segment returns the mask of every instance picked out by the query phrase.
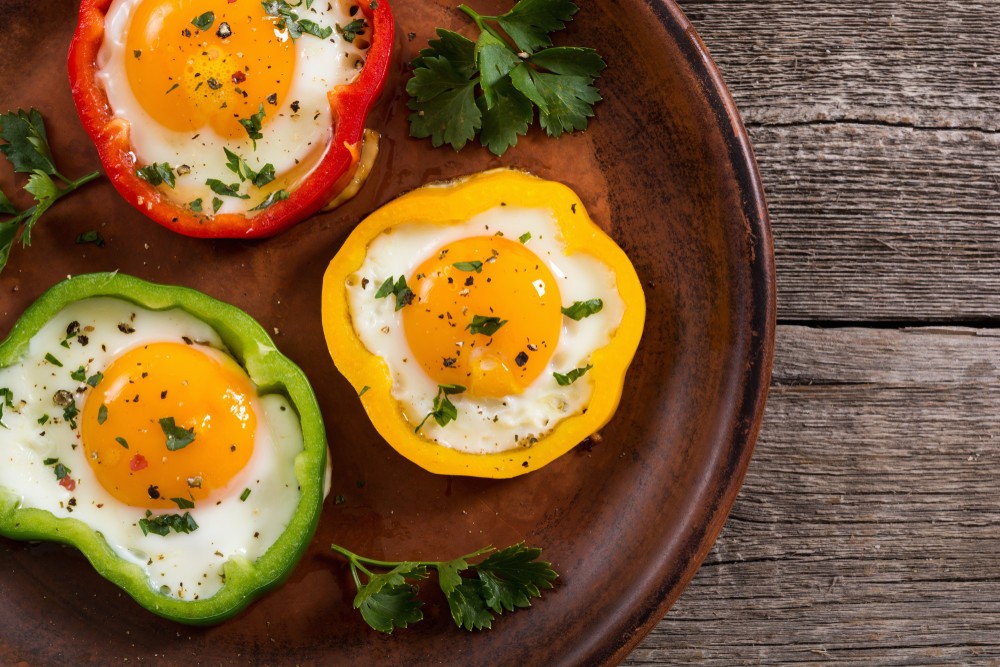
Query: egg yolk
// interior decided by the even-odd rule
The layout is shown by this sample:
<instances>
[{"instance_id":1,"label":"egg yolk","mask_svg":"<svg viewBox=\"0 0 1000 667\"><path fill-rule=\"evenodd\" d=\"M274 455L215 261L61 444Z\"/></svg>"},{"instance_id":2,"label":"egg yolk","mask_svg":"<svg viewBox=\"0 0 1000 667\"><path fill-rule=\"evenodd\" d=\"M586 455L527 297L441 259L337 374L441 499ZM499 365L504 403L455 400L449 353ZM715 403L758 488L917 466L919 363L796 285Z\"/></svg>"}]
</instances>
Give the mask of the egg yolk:
<instances>
[{"instance_id":1,"label":"egg yolk","mask_svg":"<svg viewBox=\"0 0 1000 667\"><path fill-rule=\"evenodd\" d=\"M402 318L406 337L413 355L430 377L439 384L456 384L467 388L468 395L498 397L521 393L545 368L557 345L562 324L561 303L557 284L549 268L530 250L521 243L498 236L486 236L462 239L445 245L419 266L407 282L414 294L413 303L403 308Z\"/></svg>"},{"instance_id":2,"label":"egg yolk","mask_svg":"<svg viewBox=\"0 0 1000 667\"><path fill-rule=\"evenodd\" d=\"M276 30L277 17L267 16L260 1L200 0L143 0L138 5L127 29L125 42L126 72L130 87L144 110L161 125L174 131L196 131L208 125L224 138L245 138L249 135L239 121L257 114L262 103L265 109L262 127L275 114L269 110L282 107L293 79L296 57L294 45L285 32ZM213 19L208 27L209 12Z\"/></svg>"},{"instance_id":3,"label":"egg yolk","mask_svg":"<svg viewBox=\"0 0 1000 667\"><path fill-rule=\"evenodd\" d=\"M232 359L207 354L196 346L177 343L156 343L137 347L122 354L105 369L103 377L87 398L82 415L81 434L87 459L99 481L110 494L127 505L151 508L179 508L173 497L195 502L209 497L212 492L223 487L243 469L253 452L256 418L250 398L256 393L246 374Z\"/></svg>"}]
</instances>

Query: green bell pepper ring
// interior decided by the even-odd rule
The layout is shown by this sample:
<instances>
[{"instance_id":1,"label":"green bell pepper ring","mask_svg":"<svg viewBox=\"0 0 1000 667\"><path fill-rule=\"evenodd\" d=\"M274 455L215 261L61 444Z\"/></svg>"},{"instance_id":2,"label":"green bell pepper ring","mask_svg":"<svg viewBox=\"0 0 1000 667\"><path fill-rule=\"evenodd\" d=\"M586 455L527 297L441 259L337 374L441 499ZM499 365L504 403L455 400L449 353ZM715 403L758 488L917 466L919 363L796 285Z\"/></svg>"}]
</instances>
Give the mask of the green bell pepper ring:
<instances>
[{"instance_id":1,"label":"green bell pepper ring","mask_svg":"<svg viewBox=\"0 0 1000 667\"><path fill-rule=\"evenodd\" d=\"M246 371L261 395L275 392L284 396L298 415L303 435L303 450L295 458L294 474L300 490L298 507L276 541L258 559L231 558L223 567L225 581L215 594L201 599L180 599L154 590L142 568L119 557L97 531L76 518L60 518L45 510L20 506L20 498L11 490L0 486L0 535L15 539L53 541L76 546L102 576L119 586L150 612L181 623L205 625L221 622L240 611L256 598L281 584L305 552L317 527L324 496L327 467L327 444L320 409L306 376L294 363L278 352L265 330L245 312L189 288L159 285L118 273L98 273L69 278L52 287L28 308L14 326L8 338L0 344L0 369L13 365L25 355L31 338L50 320L71 303L91 297L115 297L153 311L180 308L214 328L232 356ZM0 431L0 446L5 435Z\"/></svg>"}]
</instances>

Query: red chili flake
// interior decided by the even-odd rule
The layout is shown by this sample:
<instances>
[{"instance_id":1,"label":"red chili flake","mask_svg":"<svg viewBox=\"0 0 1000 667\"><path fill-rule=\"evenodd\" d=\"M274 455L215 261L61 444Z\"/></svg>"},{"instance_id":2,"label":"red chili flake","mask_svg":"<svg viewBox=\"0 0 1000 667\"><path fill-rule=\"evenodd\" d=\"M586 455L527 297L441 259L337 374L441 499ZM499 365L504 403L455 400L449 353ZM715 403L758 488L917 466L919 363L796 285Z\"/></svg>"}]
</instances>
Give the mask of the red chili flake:
<instances>
[{"instance_id":1,"label":"red chili flake","mask_svg":"<svg viewBox=\"0 0 1000 667\"><path fill-rule=\"evenodd\" d=\"M74 480L67 473L60 481L59 479L59 484L68 490L71 491L75 490L76 484Z\"/></svg>"},{"instance_id":2,"label":"red chili flake","mask_svg":"<svg viewBox=\"0 0 1000 667\"><path fill-rule=\"evenodd\" d=\"M231 78L234 84L239 84L245 81L247 77L245 73L241 71L237 71L233 73Z\"/></svg>"},{"instance_id":3,"label":"red chili flake","mask_svg":"<svg viewBox=\"0 0 1000 667\"><path fill-rule=\"evenodd\" d=\"M145 469L148 465L147 459L140 454L135 454L130 461L130 468L133 472Z\"/></svg>"}]
</instances>

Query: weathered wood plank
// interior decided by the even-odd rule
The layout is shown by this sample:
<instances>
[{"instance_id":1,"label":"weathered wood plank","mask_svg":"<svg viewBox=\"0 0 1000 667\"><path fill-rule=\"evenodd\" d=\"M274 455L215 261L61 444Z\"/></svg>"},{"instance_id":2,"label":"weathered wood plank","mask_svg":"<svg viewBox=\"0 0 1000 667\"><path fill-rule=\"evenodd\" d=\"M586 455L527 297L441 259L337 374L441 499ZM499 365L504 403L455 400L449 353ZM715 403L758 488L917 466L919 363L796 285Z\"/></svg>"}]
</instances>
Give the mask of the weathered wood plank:
<instances>
[{"instance_id":1,"label":"weathered wood plank","mask_svg":"<svg viewBox=\"0 0 1000 667\"><path fill-rule=\"evenodd\" d=\"M894 127L838 124L754 129L752 135L769 201L776 254L780 318L798 320L966 321L998 318L996 299L1000 289L1000 135L969 131L928 131Z\"/></svg>"},{"instance_id":2,"label":"weathered wood plank","mask_svg":"<svg viewBox=\"0 0 1000 667\"><path fill-rule=\"evenodd\" d=\"M1000 69L1000 32L997 28L995 3L969 0L946 3L922 2L859 2L855 0L763 0L679 0L679 4L695 25L721 69L748 124L782 124L829 120L870 121L929 127L1000 129L1000 88L996 72Z\"/></svg>"},{"instance_id":3,"label":"weathered wood plank","mask_svg":"<svg viewBox=\"0 0 1000 667\"><path fill-rule=\"evenodd\" d=\"M1000 452L1000 421L991 417L1000 412L1000 339L994 330L956 329L877 330L857 328L826 329L780 326L774 377L764 428L743 489L725 529L701 571L666 618L629 657L628 665L679 664L719 665L841 662L857 665L951 663L1000 664L1000 636L995 631L1000 612Z\"/></svg>"}]
</instances>

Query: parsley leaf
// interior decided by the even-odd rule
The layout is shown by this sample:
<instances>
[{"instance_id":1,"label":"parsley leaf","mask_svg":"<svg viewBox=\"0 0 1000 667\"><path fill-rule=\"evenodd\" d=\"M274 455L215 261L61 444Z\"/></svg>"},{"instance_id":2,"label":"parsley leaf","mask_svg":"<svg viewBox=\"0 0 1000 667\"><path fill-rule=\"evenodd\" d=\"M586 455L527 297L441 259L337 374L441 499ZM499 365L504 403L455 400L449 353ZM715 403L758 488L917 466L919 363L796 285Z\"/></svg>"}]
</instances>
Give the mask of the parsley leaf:
<instances>
[{"instance_id":1,"label":"parsley leaf","mask_svg":"<svg viewBox=\"0 0 1000 667\"><path fill-rule=\"evenodd\" d=\"M423 66L414 71L414 77L407 82L406 89L411 98L407 106L416 113L409 115L410 125L410 135L416 138L430 138L435 148L447 143L457 151L474 138L481 127L481 112L475 101L476 80L472 80L444 57L422 57Z\"/></svg>"},{"instance_id":2,"label":"parsley leaf","mask_svg":"<svg viewBox=\"0 0 1000 667\"><path fill-rule=\"evenodd\" d=\"M14 407L13 402L13 394L9 387L0 388L0 427L8 428L6 424L3 421L3 407L12 408Z\"/></svg>"},{"instance_id":3,"label":"parsley leaf","mask_svg":"<svg viewBox=\"0 0 1000 667\"><path fill-rule=\"evenodd\" d=\"M34 107L28 111L20 110L0 115L0 151L12 165L15 173L31 174L23 189L34 196L36 204L24 210L19 210L4 193L0 192L0 215L14 216L0 223L0 272L5 267L14 243L20 230L22 246L30 245L32 228L57 199L72 192L101 175L99 171L92 172L78 179L73 180L59 173L55 166L42 115ZM55 183L56 179L65 184L62 188Z\"/></svg>"},{"instance_id":4,"label":"parsley leaf","mask_svg":"<svg viewBox=\"0 0 1000 667\"><path fill-rule=\"evenodd\" d=\"M549 34L565 28L567 23L579 9L571 0L519 0L515 6L505 14L495 17L496 21L513 40L518 47L529 54L552 44Z\"/></svg>"},{"instance_id":5,"label":"parsley leaf","mask_svg":"<svg viewBox=\"0 0 1000 667\"><path fill-rule=\"evenodd\" d=\"M373 297L379 299L385 298L392 294L395 296L395 312L412 303L415 296L406 283L405 276L401 275L395 282L391 276L384 281Z\"/></svg>"},{"instance_id":6,"label":"parsley leaf","mask_svg":"<svg viewBox=\"0 0 1000 667\"><path fill-rule=\"evenodd\" d=\"M215 20L215 15L213 11L208 11L192 19L190 23L202 31L206 31L212 26Z\"/></svg>"},{"instance_id":7,"label":"parsley leaf","mask_svg":"<svg viewBox=\"0 0 1000 667\"><path fill-rule=\"evenodd\" d=\"M160 515L153 517L151 510L146 510L145 518L139 519L138 525L145 536L151 533L162 536L167 536L171 529L178 533L191 533L199 527L189 512L185 512L183 515L173 514Z\"/></svg>"},{"instance_id":8,"label":"parsley leaf","mask_svg":"<svg viewBox=\"0 0 1000 667\"><path fill-rule=\"evenodd\" d=\"M244 159L224 146L224 151L227 157L227 166L233 173L237 174L241 181L251 181L254 186L260 188L274 180L276 175L274 166L270 163L264 164L259 171L255 170Z\"/></svg>"},{"instance_id":9,"label":"parsley leaf","mask_svg":"<svg viewBox=\"0 0 1000 667\"><path fill-rule=\"evenodd\" d=\"M79 245L88 244L93 244L100 248L105 247L105 241L102 235L98 232L94 230L90 230L79 234L76 238L75 243Z\"/></svg>"},{"instance_id":10,"label":"parsley leaf","mask_svg":"<svg viewBox=\"0 0 1000 667\"><path fill-rule=\"evenodd\" d=\"M501 320L499 317L491 316L474 315L472 322L464 328L475 334L482 334L487 336L491 336L505 324L509 320Z\"/></svg>"},{"instance_id":11,"label":"parsley leaf","mask_svg":"<svg viewBox=\"0 0 1000 667\"><path fill-rule=\"evenodd\" d=\"M253 143L254 150L256 150L256 140L264 138L261 132L264 117L266 115L263 103L259 103L259 111L253 114L248 118L244 119L238 119L239 124L244 127Z\"/></svg>"},{"instance_id":12,"label":"parsley leaf","mask_svg":"<svg viewBox=\"0 0 1000 667\"><path fill-rule=\"evenodd\" d=\"M450 561L382 561L363 557L335 544L330 548L347 559L357 591L353 605L371 627L381 632L390 633L397 628L403 628L422 619L422 601L417 597L419 583L427 578L431 569L437 572L439 586L446 598L456 626L470 630L490 629L497 614L530 606L531 598L541 597L543 589L551 589L558 575L548 562L540 561L541 549L525 547L523 541L498 552L491 546ZM468 562L485 554L491 554L478 564Z\"/></svg>"},{"instance_id":13,"label":"parsley leaf","mask_svg":"<svg viewBox=\"0 0 1000 667\"><path fill-rule=\"evenodd\" d=\"M364 19L356 19L343 26L336 24L337 31L343 39L352 44L357 35L365 29L367 25Z\"/></svg>"},{"instance_id":14,"label":"parsley leaf","mask_svg":"<svg viewBox=\"0 0 1000 667\"><path fill-rule=\"evenodd\" d=\"M562 314L576 321L597 313L603 309L603 301L599 298L595 298L584 301L577 301L568 307L561 308Z\"/></svg>"},{"instance_id":15,"label":"parsley leaf","mask_svg":"<svg viewBox=\"0 0 1000 667\"><path fill-rule=\"evenodd\" d=\"M447 396L454 395L464 392L466 389L463 385L451 384L449 385L438 385L438 392L433 402L431 410L414 430L414 433L418 433L429 418L433 417L438 424L443 427L458 417L457 409Z\"/></svg>"},{"instance_id":16,"label":"parsley leaf","mask_svg":"<svg viewBox=\"0 0 1000 667\"><path fill-rule=\"evenodd\" d=\"M166 446L169 451L175 451L183 448L192 443L195 438L194 428L188 429L176 425L173 417L166 417L158 420L162 430L166 436Z\"/></svg>"},{"instance_id":17,"label":"parsley leaf","mask_svg":"<svg viewBox=\"0 0 1000 667\"><path fill-rule=\"evenodd\" d=\"M165 183L173 189L175 186L175 175L173 169L169 163L164 162L162 163L155 163L135 170L135 175L155 186Z\"/></svg>"},{"instance_id":18,"label":"parsley leaf","mask_svg":"<svg viewBox=\"0 0 1000 667\"><path fill-rule=\"evenodd\" d=\"M479 133L480 143L499 156L526 134L534 118L534 108L538 108L539 123L549 136L557 137L565 132L586 129L594 104L602 99L593 83L606 65L594 49L578 47L553 47L550 33L564 28L579 8L569 0L520 0L505 15L483 16L464 4L458 7L476 23L479 33L475 42L455 33L438 28L438 40L431 40L412 63L414 74L405 87L410 97L410 136L431 139L433 147L450 144L457 152Z\"/></svg>"},{"instance_id":19,"label":"parsley leaf","mask_svg":"<svg viewBox=\"0 0 1000 667\"><path fill-rule=\"evenodd\" d=\"M482 261L474 260L475 261L461 262L457 262L452 264L456 269L467 272L472 272L481 273L483 265Z\"/></svg>"},{"instance_id":20,"label":"parsley leaf","mask_svg":"<svg viewBox=\"0 0 1000 667\"><path fill-rule=\"evenodd\" d=\"M320 26L311 20L299 18L292 5L284 0L264 0L261 4L266 14L270 16L278 17L279 20L274 24L279 31L287 31L289 36L293 41L303 34L309 34L322 39L328 38L333 32L333 28ZM306 2L306 9L309 9L310 2Z\"/></svg>"},{"instance_id":21,"label":"parsley leaf","mask_svg":"<svg viewBox=\"0 0 1000 667\"><path fill-rule=\"evenodd\" d=\"M557 372L553 372L553 375L557 382L561 386L567 386L572 384L577 380L588 372L593 366L589 364L587 366L571 370L565 374L561 374Z\"/></svg>"},{"instance_id":22,"label":"parsley leaf","mask_svg":"<svg viewBox=\"0 0 1000 667\"><path fill-rule=\"evenodd\" d=\"M179 497L174 498L170 498L170 501L175 503L179 509L191 509L195 507L195 503L190 499Z\"/></svg>"},{"instance_id":23,"label":"parsley leaf","mask_svg":"<svg viewBox=\"0 0 1000 667\"><path fill-rule=\"evenodd\" d=\"M6 143L0 146L0 150L12 164L16 173L33 173L39 170L49 175L57 175L42 115L33 108L28 111L9 112L0 116L0 136Z\"/></svg>"},{"instance_id":24,"label":"parsley leaf","mask_svg":"<svg viewBox=\"0 0 1000 667\"><path fill-rule=\"evenodd\" d=\"M285 189L280 189L270 193L260 204L250 209L252 211L256 211L265 209L277 202L288 199L290 195Z\"/></svg>"},{"instance_id":25,"label":"parsley leaf","mask_svg":"<svg viewBox=\"0 0 1000 667\"><path fill-rule=\"evenodd\" d=\"M239 193L240 183L226 184L217 179L210 178L205 181L209 188L217 194L224 196L234 197L242 199L249 199L251 195ZM217 213L218 207L222 205L222 201L213 198L213 207ZM218 202L218 206L214 205Z\"/></svg>"}]
</instances>

